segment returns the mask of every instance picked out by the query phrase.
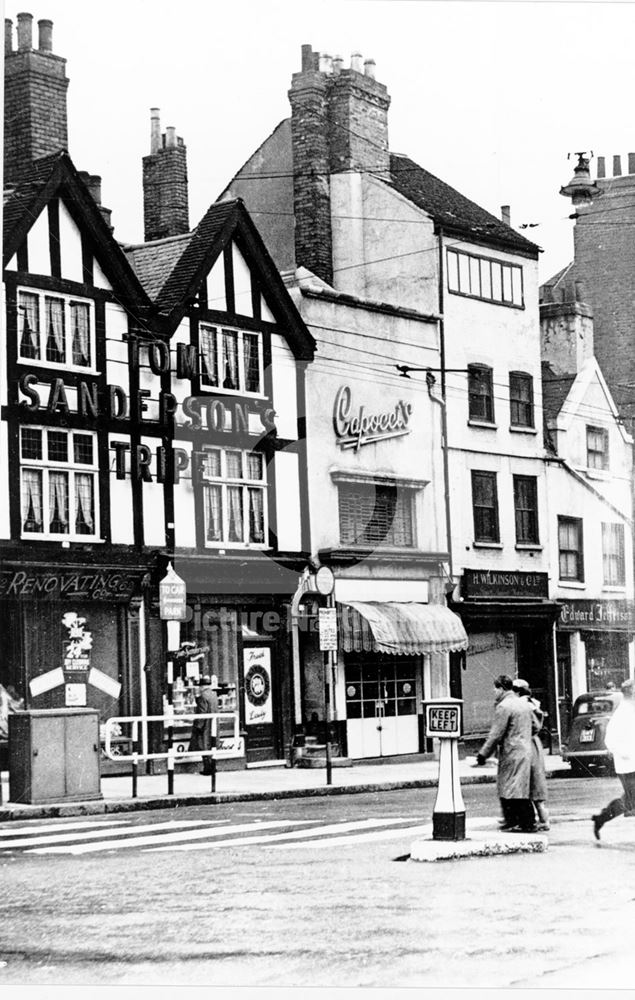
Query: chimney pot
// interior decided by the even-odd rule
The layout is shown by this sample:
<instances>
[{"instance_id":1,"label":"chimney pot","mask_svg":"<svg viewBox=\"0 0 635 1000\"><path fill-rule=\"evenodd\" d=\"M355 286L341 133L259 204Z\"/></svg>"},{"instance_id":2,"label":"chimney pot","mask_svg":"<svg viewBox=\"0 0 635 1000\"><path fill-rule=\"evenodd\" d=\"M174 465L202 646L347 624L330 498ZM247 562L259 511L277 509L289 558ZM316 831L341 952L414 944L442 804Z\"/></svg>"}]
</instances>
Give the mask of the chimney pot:
<instances>
[{"instance_id":1,"label":"chimney pot","mask_svg":"<svg viewBox=\"0 0 635 1000\"><path fill-rule=\"evenodd\" d=\"M376 64L374 59L369 59L364 62L364 71L365 75L372 79L375 79L375 72Z\"/></svg>"},{"instance_id":2,"label":"chimney pot","mask_svg":"<svg viewBox=\"0 0 635 1000\"><path fill-rule=\"evenodd\" d=\"M621 176L622 172L621 161L621 155L613 155L613 177Z\"/></svg>"},{"instance_id":3,"label":"chimney pot","mask_svg":"<svg viewBox=\"0 0 635 1000\"><path fill-rule=\"evenodd\" d=\"M176 139L176 128L171 126L166 128L166 137L165 146L168 148L176 147L177 144Z\"/></svg>"},{"instance_id":4,"label":"chimney pot","mask_svg":"<svg viewBox=\"0 0 635 1000\"><path fill-rule=\"evenodd\" d=\"M5 19L5 54L11 54L13 50L12 45L12 37L13 25L11 19Z\"/></svg>"},{"instance_id":5,"label":"chimney pot","mask_svg":"<svg viewBox=\"0 0 635 1000\"><path fill-rule=\"evenodd\" d=\"M333 64L332 57L327 54L320 54L320 71L330 75L333 70Z\"/></svg>"},{"instance_id":6,"label":"chimney pot","mask_svg":"<svg viewBox=\"0 0 635 1000\"><path fill-rule=\"evenodd\" d=\"M151 154L158 152L161 146L160 117L160 109L156 108L151 108Z\"/></svg>"},{"instance_id":7,"label":"chimney pot","mask_svg":"<svg viewBox=\"0 0 635 1000\"><path fill-rule=\"evenodd\" d=\"M333 70L334 74L339 74L343 68L344 60L340 55L336 55L333 60Z\"/></svg>"},{"instance_id":8,"label":"chimney pot","mask_svg":"<svg viewBox=\"0 0 635 1000\"><path fill-rule=\"evenodd\" d=\"M511 222L510 205L502 205L501 208L501 218L502 222L508 226L511 226Z\"/></svg>"},{"instance_id":9,"label":"chimney pot","mask_svg":"<svg viewBox=\"0 0 635 1000\"><path fill-rule=\"evenodd\" d=\"M629 175L635 174L635 153L628 153L628 171Z\"/></svg>"},{"instance_id":10,"label":"chimney pot","mask_svg":"<svg viewBox=\"0 0 635 1000\"><path fill-rule=\"evenodd\" d=\"M309 72L313 70L313 57L312 46L309 44L305 44L301 46L301 68L302 72Z\"/></svg>"},{"instance_id":11,"label":"chimney pot","mask_svg":"<svg viewBox=\"0 0 635 1000\"><path fill-rule=\"evenodd\" d=\"M605 156L598 156L597 161L597 178L605 178L606 174L605 161Z\"/></svg>"},{"instance_id":12,"label":"chimney pot","mask_svg":"<svg viewBox=\"0 0 635 1000\"><path fill-rule=\"evenodd\" d=\"M48 19L40 19L38 22L38 43L39 51L46 52L52 52L52 36L53 22Z\"/></svg>"},{"instance_id":13,"label":"chimney pot","mask_svg":"<svg viewBox=\"0 0 635 1000\"><path fill-rule=\"evenodd\" d=\"M17 15L18 51L30 51L32 48L32 24L33 18L30 13L21 12Z\"/></svg>"},{"instance_id":14,"label":"chimney pot","mask_svg":"<svg viewBox=\"0 0 635 1000\"><path fill-rule=\"evenodd\" d=\"M351 55L351 62L350 66L351 70L361 73L362 71L362 54L356 52Z\"/></svg>"}]
</instances>

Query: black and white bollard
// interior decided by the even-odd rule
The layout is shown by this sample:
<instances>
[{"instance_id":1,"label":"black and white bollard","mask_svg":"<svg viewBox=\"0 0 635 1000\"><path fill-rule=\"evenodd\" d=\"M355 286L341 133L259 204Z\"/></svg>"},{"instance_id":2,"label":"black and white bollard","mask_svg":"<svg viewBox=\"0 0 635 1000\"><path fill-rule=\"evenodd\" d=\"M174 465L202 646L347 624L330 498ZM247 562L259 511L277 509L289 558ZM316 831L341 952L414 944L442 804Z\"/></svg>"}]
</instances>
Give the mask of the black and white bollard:
<instances>
[{"instance_id":1,"label":"black and white bollard","mask_svg":"<svg viewBox=\"0 0 635 1000\"><path fill-rule=\"evenodd\" d=\"M465 840L466 813L461 790L459 773L458 742L462 729L462 699L444 698L425 701L425 710L426 736L439 739L439 764L438 787L433 813L433 840Z\"/></svg>"}]
</instances>

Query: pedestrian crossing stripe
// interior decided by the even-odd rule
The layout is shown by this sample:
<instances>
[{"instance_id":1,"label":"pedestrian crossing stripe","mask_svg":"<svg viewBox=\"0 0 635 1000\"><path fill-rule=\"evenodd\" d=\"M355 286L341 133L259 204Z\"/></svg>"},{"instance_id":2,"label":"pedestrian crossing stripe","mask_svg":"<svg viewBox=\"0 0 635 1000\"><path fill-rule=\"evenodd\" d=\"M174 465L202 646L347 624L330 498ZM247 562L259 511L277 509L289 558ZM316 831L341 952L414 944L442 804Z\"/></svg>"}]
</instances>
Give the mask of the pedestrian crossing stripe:
<instances>
[{"instance_id":1,"label":"pedestrian crossing stripe","mask_svg":"<svg viewBox=\"0 0 635 1000\"><path fill-rule=\"evenodd\" d=\"M279 843L266 843L262 846L274 849L286 848L291 849L301 849L322 848L336 846L351 846L361 843L397 838L407 833L408 836L417 835L430 835L432 831L432 825L428 823L424 825L411 826L365 832L355 835L326 837L322 839L306 840L300 843L283 844Z\"/></svg>"},{"instance_id":2,"label":"pedestrian crossing stripe","mask_svg":"<svg viewBox=\"0 0 635 1000\"><path fill-rule=\"evenodd\" d=\"M238 833L253 829L256 824L260 828L272 828L284 826L310 824L311 820L293 821L266 821L257 824L251 823L238 824L233 826L222 827L217 830L210 829L210 821L200 821L198 825L204 825L206 829L178 831L148 835L133 836L140 829L144 831L152 828L151 826L137 827L127 830L103 831L103 836L119 836L123 833L132 835L116 842L105 840L75 845L27 848L24 853L45 854L65 854L80 855L104 851L110 851L159 843L174 844L186 837L190 839L208 837L213 834ZM155 829L170 824L156 824ZM185 822L173 826L186 826ZM222 823L222 819L213 822Z\"/></svg>"},{"instance_id":3,"label":"pedestrian crossing stripe","mask_svg":"<svg viewBox=\"0 0 635 1000\"><path fill-rule=\"evenodd\" d=\"M152 848L143 853L151 853L169 850L185 851L198 850L230 846L239 846L276 841L284 841L310 837L325 837L332 833L339 833L373 827L384 827L413 822L405 817L384 819L367 819L351 822L345 822L316 827L306 830L294 830L283 833L251 836L234 840L212 840L202 843L181 843L169 848L162 847ZM217 836L223 832L219 830L215 832ZM402 825L401 831L405 830Z\"/></svg>"},{"instance_id":4,"label":"pedestrian crossing stripe","mask_svg":"<svg viewBox=\"0 0 635 1000\"><path fill-rule=\"evenodd\" d=\"M129 823L129 819L122 818L87 820L79 822L60 823L32 826L34 825L21 827L13 825L4 829L0 829L0 849L3 845L2 838L11 838L20 835L41 834L46 833L76 830L99 826L108 826ZM33 823L39 822L34 819Z\"/></svg>"},{"instance_id":5,"label":"pedestrian crossing stripe","mask_svg":"<svg viewBox=\"0 0 635 1000\"><path fill-rule=\"evenodd\" d=\"M96 837L118 837L133 834L140 830L156 830L174 829L180 827L204 826L209 828L212 823L221 823L221 820L211 821L207 820L203 821L185 820L181 821L171 821L145 825L131 825L127 827L115 826L109 830L101 828L94 830L82 831L71 835L73 840L88 840ZM38 830L38 835L27 840L25 836L20 839L8 840L0 843L0 852L15 847L33 847L33 845L52 844L69 840L68 836L62 832L40 836Z\"/></svg>"}]
</instances>

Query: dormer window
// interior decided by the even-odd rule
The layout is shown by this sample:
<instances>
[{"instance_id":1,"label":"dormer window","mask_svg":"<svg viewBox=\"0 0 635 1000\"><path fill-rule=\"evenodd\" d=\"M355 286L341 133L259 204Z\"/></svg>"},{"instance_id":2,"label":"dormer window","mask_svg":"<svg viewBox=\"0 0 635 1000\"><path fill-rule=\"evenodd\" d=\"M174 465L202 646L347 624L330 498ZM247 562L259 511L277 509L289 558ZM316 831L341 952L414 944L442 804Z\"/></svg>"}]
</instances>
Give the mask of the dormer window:
<instances>
[{"instance_id":1,"label":"dormer window","mask_svg":"<svg viewBox=\"0 0 635 1000\"><path fill-rule=\"evenodd\" d=\"M259 394L263 393L262 382L262 339L260 333L218 327L201 323L199 329L199 336L201 360L201 380L203 385L234 392L249 394Z\"/></svg>"}]
</instances>

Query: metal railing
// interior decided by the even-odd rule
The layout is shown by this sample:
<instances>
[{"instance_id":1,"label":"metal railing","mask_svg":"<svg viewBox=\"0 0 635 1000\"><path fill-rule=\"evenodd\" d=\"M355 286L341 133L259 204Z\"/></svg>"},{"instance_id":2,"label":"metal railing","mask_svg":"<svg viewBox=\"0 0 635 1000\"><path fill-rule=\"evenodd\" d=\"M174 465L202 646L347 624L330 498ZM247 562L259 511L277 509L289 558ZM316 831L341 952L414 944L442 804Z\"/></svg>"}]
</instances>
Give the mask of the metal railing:
<instances>
[{"instance_id":1,"label":"metal railing","mask_svg":"<svg viewBox=\"0 0 635 1000\"><path fill-rule=\"evenodd\" d=\"M165 759L167 763L168 795L174 794L174 772L176 760L210 758L211 792L216 791L216 760L221 759L236 758L244 755L244 738L240 735L238 714L234 713L201 713L195 712L164 715L112 717L104 723L104 753L111 761L130 761L132 770L132 797L136 799L138 791L138 762ZM211 749L182 750L174 747L173 727L187 721L211 719ZM140 749L140 727L152 722L162 723L167 733L168 746L165 751L144 753ZM120 751L122 734L121 729L122 725L130 727L130 737L124 737L131 745L131 753L123 755ZM218 723L222 720L232 720L232 735L223 734L218 737ZM117 746L113 746L113 740L117 740Z\"/></svg>"}]
</instances>

